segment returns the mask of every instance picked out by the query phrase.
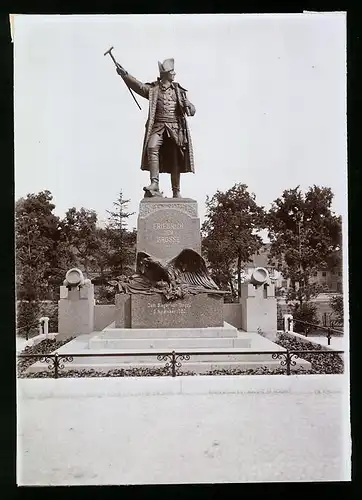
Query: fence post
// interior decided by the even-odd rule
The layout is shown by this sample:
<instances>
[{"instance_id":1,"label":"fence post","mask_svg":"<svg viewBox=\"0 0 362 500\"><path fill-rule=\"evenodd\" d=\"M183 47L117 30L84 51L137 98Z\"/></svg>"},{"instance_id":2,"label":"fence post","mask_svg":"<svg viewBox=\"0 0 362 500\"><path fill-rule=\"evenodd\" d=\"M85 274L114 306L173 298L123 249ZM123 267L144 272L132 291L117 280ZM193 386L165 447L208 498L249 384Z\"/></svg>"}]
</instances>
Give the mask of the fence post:
<instances>
[{"instance_id":1,"label":"fence post","mask_svg":"<svg viewBox=\"0 0 362 500\"><path fill-rule=\"evenodd\" d=\"M39 334L45 334L46 337L48 337L49 329L49 317L41 317L39 320Z\"/></svg>"},{"instance_id":2,"label":"fence post","mask_svg":"<svg viewBox=\"0 0 362 500\"><path fill-rule=\"evenodd\" d=\"M176 375L176 355L175 351L172 351L171 356L171 361L172 377L175 377Z\"/></svg>"},{"instance_id":3,"label":"fence post","mask_svg":"<svg viewBox=\"0 0 362 500\"><path fill-rule=\"evenodd\" d=\"M284 317L284 331L289 332L289 331L293 332L293 316L290 314L286 314L282 317Z\"/></svg>"},{"instance_id":4,"label":"fence post","mask_svg":"<svg viewBox=\"0 0 362 500\"><path fill-rule=\"evenodd\" d=\"M328 345L330 345L331 337L331 330L332 329L328 328L327 333L327 341Z\"/></svg>"},{"instance_id":5,"label":"fence post","mask_svg":"<svg viewBox=\"0 0 362 500\"><path fill-rule=\"evenodd\" d=\"M289 350L287 350L286 357L286 363L287 375L290 375L291 373L291 358Z\"/></svg>"},{"instance_id":6,"label":"fence post","mask_svg":"<svg viewBox=\"0 0 362 500\"><path fill-rule=\"evenodd\" d=\"M58 372L59 364L58 353L55 353L54 358L54 369L55 379L59 378L58 377Z\"/></svg>"}]
</instances>

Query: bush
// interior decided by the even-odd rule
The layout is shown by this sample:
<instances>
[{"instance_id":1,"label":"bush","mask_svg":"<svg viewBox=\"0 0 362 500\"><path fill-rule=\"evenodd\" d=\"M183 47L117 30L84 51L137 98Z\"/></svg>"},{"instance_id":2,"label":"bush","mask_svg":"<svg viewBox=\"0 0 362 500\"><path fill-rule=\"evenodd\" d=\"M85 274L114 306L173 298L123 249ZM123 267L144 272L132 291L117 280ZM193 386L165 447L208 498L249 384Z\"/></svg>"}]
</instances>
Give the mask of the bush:
<instances>
[{"instance_id":1,"label":"bush","mask_svg":"<svg viewBox=\"0 0 362 500\"><path fill-rule=\"evenodd\" d=\"M141 377L164 376L170 376L170 369L163 367L148 368L144 367L133 367L135 368L124 369L124 368L107 370L107 372L102 372L92 368L88 369L66 370L59 372L59 377L66 378L80 378L103 377ZM24 373L25 369L35 362L33 360L22 360L21 370L19 369L19 376L22 378L53 378L55 373L51 370L45 370L40 372L28 373ZM197 374L192 371L183 372L177 371L177 376L183 375L184 376L194 376Z\"/></svg>"},{"instance_id":2,"label":"bush","mask_svg":"<svg viewBox=\"0 0 362 500\"><path fill-rule=\"evenodd\" d=\"M41 316L41 305L40 301L33 300L35 301L17 301L17 312L16 325L17 335L27 338L27 339L38 334L39 330L38 331L39 319Z\"/></svg>"},{"instance_id":3,"label":"bush","mask_svg":"<svg viewBox=\"0 0 362 500\"><path fill-rule=\"evenodd\" d=\"M233 303L238 302L238 298L233 296L233 295L229 292L224 295L224 303Z\"/></svg>"},{"instance_id":4,"label":"bush","mask_svg":"<svg viewBox=\"0 0 362 500\"><path fill-rule=\"evenodd\" d=\"M344 371L344 364L339 354L314 355L307 353L299 356L311 363L312 369L309 373L318 374L342 374ZM275 343L289 350L300 350L327 351L322 345L316 344L309 342L302 341L284 334L281 334Z\"/></svg>"},{"instance_id":5,"label":"bush","mask_svg":"<svg viewBox=\"0 0 362 500\"><path fill-rule=\"evenodd\" d=\"M98 304L102 304L106 305L115 303L116 288L111 286L104 285L100 285L95 287L95 295L96 303Z\"/></svg>"},{"instance_id":6,"label":"bush","mask_svg":"<svg viewBox=\"0 0 362 500\"><path fill-rule=\"evenodd\" d=\"M26 346L22 353L27 355L34 354L49 354L53 352L65 344L69 342L76 337L72 337L65 340L58 341L54 339L46 339L33 346ZM18 357L18 375L21 376L37 375L35 374L24 374L25 370L31 365L37 362L39 360L35 358L24 358ZM49 370L49 376L52 376Z\"/></svg>"},{"instance_id":7,"label":"bush","mask_svg":"<svg viewBox=\"0 0 362 500\"><path fill-rule=\"evenodd\" d=\"M306 326L302 323L298 323L298 321L310 323L317 325L319 324L319 320L317 316L317 306L310 302L304 302L301 307L299 303L294 305L292 312L293 318L295 322L294 325L294 330L298 333L306 331Z\"/></svg>"},{"instance_id":8,"label":"bush","mask_svg":"<svg viewBox=\"0 0 362 500\"><path fill-rule=\"evenodd\" d=\"M49 323L48 327L49 333L54 333L58 332L58 303L56 302L49 301L45 301L41 303L40 312L41 312L41 316L49 317Z\"/></svg>"},{"instance_id":9,"label":"bush","mask_svg":"<svg viewBox=\"0 0 362 500\"><path fill-rule=\"evenodd\" d=\"M30 338L39 334L39 319L44 316L49 318L49 333L56 333L58 330L58 303L50 301L17 301L17 335L23 337Z\"/></svg>"},{"instance_id":10,"label":"bush","mask_svg":"<svg viewBox=\"0 0 362 500\"><path fill-rule=\"evenodd\" d=\"M329 303L333 311L333 313L337 323L343 325L343 321L344 315L343 316L344 311L343 302L343 296L341 295L335 295L337 296L332 296L329 301Z\"/></svg>"}]
</instances>

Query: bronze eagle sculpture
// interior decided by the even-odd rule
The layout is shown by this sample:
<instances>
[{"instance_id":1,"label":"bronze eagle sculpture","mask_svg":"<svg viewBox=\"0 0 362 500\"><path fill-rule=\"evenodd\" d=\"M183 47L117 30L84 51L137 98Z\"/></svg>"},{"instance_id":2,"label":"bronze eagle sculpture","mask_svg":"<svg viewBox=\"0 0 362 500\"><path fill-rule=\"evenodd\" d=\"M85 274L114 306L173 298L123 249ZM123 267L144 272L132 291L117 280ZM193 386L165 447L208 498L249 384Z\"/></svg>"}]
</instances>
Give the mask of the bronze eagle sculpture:
<instances>
[{"instance_id":1,"label":"bronze eagle sculpture","mask_svg":"<svg viewBox=\"0 0 362 500\"><path fill-rule=\"evenodd\" d=\"M184 297L189 294L208 293L215 293L222 294L218 287L209 274L203 257L195 251L191 249L184 249L175 257L170 260L163 262L154 258L150 255L144 252L138 252L136 260L136 274L130 277L123 276L116 280L109 282L110 285L117 286L120 293L141 294L145 294L162 293L167 300L174 300Z\"/></svg>"}]
</instances>

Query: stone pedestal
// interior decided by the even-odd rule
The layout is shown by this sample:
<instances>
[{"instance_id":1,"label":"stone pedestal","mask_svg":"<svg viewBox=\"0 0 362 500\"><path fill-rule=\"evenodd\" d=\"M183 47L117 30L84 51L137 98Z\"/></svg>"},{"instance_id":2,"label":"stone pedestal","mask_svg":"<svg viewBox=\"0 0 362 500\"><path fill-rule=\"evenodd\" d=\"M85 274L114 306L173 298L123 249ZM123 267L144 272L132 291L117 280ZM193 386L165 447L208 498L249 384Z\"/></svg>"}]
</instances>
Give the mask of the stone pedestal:
<instances>
[{"instance_id":1,"label":"stone pedestal","mask_svg":"<svg viewBox=\"0 0 362 500\"><path fill-rule=\"evenodd\" d=\"M197 209L197 202L191 199L155 198L143 198L140 203L137 233L137 252L144 252L159 260L171 259L180 253L183 249L187 248L192 249L201 254L201 245L200 222Z\"/></svg>"},{"instance_id":2,"label":"stone pedestal","mask_svg":"<svg viewBox=\"0 0 362 500\"><path fill-rule=\"evenodd\" d=\"M94 309L95 305L94 296L94 287L91 283L81 287L76 287L69 290L66 286L60 286L60 299L58 302L58 326L59 338L65 338L82 334L87 334L94 331Z\"/></svg>"},{"instance_id":3,"label":"stone pedestal","mask_svg":"<svg viewBox=\"0 0 362 500\"><path fill-rule=\"evenodd\" d=\"M151 328L179 328L196 328L223 327L224 323L223 318L223 297L220 295L205 294L191 295L183 299L172 301L166 301L164 297L160 294L136 294L132 295L126 294L117 294L115 300L116 309L115 316L115 328L121 328L144 329Z\"/></svg>"},{"instance_id":4,"label":"stone pedestal","mask_svg":"<svg viewBox=\"0 0 362 500\"><path fill-rule=\"evenodd\" d=\"M134 294L121 294L116 296L116 317L115 324L116 328L147 329L194 328L223 327L223 295L204 293L189 296L175 301L167 301L162 294ZM143 198L140 203L137 233L137 253L143 252L164 263L179 255L184 249L191 249L201 255L201 244L200 221L197 208L197 202L191 199L157 198Z\"/></svg>"},{"instance_id":5,"label":"stone pedestal","mask_svg":"<svg viewBox=\"0 0 362 500\"><path fill-rule=\"evenodd\" d=\"M117 294L115 297L115 328L131 328L131 298L130 294Z\"/></svg>"},{"instance_id":6,"label":"stone pedestal","mask_svg":"<svg viewBox=\"0 0 362 500\"><path fill-rule=\"evenodd\" d=\"M223 296L214 294L201 293L201 294L188 296L183 299L172 301L167 301L161 294L143 295L132 295L131 300L131 325L132 329L148 328L196 328L219 327L223 327Z\"/></svg>"},{"instance_id":7,"label":"stone pedestal","mask_svg":"<svg viewBox=\"0 0 362 500\"><path fill-rule=\"evenodd\" d=\"M275 296L275 285L271 284L270 281L259 286L247 282L243 284L242 283L240 304L242 309L242 330L249 332L257 332L259 329L266 333L276 333L277 329L277 302Z\"/></svg>"}]
</instances>

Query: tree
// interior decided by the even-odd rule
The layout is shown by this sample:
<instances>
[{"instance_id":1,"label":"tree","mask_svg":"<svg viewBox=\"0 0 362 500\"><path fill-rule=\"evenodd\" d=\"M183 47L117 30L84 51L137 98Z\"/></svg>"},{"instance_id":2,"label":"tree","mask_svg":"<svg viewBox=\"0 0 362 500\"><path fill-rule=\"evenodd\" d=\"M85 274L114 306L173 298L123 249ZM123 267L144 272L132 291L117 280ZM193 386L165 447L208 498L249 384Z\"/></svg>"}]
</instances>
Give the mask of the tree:
<instances>
[{"instance_id":1,"label":"tree","mask_svg":"<svg viewBox=\"0 0 362 500\"><path fill-rule=\"evenodd\" d=\"M329 302L336 320L335 322L340 325L343 325L344 317L344 316L343 295L335 295L330 298Z\"/></svg>"},{"instance_id":2,"label":"tree","mask_svg":"<svg viewBox=\"0 0 362 500\"><path fill-rule=\"evenodd\" d=\"M205 236L202 241L203 252L207 261L211 276L220 288L224 290L230 290L231 299L234 300L237 296L237 290L235 286L234 279L236 273L235 260L235 256L230 253L227 241L215 239L215 233L211 232Z\"/></svg>"},{"instance_id":3,"label":"tree","mask_svg":"<svg viewBox=\"0 0 362 500\"><path fill-rule=\"evenodd\" d=\"M241 286L243 278L243 268L250 260L251 256L257 252L262 246L262 238L256 233L264 227L264 208L258 206L255 200L255 194L249 193L245 184L236 184L225 192L217 191L211 198L207 197L206 202L207 214L202 226L203 240L203 251L215 277L220 284L228 282L232 293L234 293L233 286L233 276L237 273L237 296L241 297Z\"/></svg>"},{"instance_id":4,"label":"tree","mask_svg":"<svg viewBox=\"0 0 362 500\"><path fill-rule=\"evenodd\" d=\"M102 280L109 270L109 260L111 252L110 243L108 235L108 231L106 228L102 228L98 227L96 231L97 238L98 242L97 247L93 254L95 265L93 270L98 273L98 277Z\"/></svg>"},{"instance_id":5,"label":"tree","mask_svg":"<svg viewBox=\"0 0 362 500\"><path fill-rule=\"evenodd\" d=\"M304 302L308 301L319 293L320 289L317 285L313 284L310 279L314 271L323 266L333 267L338 265L341 242L341 217L335 215L331 210L331 205L333 198L333 194L330 188L313 185L304 195L298 187L283 192L282 196L274 201L267 217L271 246L270 250L269 261L279 269L285 278L291 278L291 287L287 295L287 301L298 301L301 310Z\"/></svg>"},{"instance_id":6,"label":"tree","mask_svg":"<svg viewBox=\"0 0 362 500\"><path fill-rule=\"evenodd\" d=\"M113 210L107 210L108 216L107 224L105 228L98 228L98 237L99 243L95 253L95 257L98 267L98 275L93 278L93 283L97 286L95 292L97 301L101 303L108 303L113 302L115 294L115 287L107 285L111 279L115 280L122 275L128 275L133 273L136 254L136 230L127 230L127 219L134 214L127 211L127 206L130 200L124 200L122 190L117 199L113 204Z\"/></svg>"},{"instance_id":7,"label":"tree","mask_svg":"<svg viewBox=\"0 0 362 500\"><path fill-rule=\"evenodd\" d=\"M63 257L67 267L71 267L75 266L83 268L87 274L91 267L96 264L95 253L99 247L99 234L97 226L97 215L95 211L87 209L83 207L79 210L72 206L66 213L65 218L61 221L62 231L62 239Z\"/></svg>"},{"instance_id":8,"label":"tree","mask_svg":"<svg viewBox=\"0 0 362 500\"><path fill-rule=\"evenodd\" d=\"M17 331L19 335L24 335L28 338L29 334L37 330L39 318L42 314L42 304L45 299L52 298L53 290L52 283L57 280L58 271L57 262L59 254L58 247L60 240L60 231L59 218L52 214L55 206L52 202L52 194L48 191L44 191L37 194L29 194L24 198L17 200L15 208L15 238L16 260L16 286L17 308Z\"/></svg>"},{"instance_id":9,"label":"tree","mask_svg":"<svg viewBox=\"0 0 362 500\"><path fill-rule=\"evenodd\" d=\"M52 194L48 191L44 191L37 194L28 194L26 198L21 198L16 202L15 213L15 222L16 240L15 244L16 252L17 297L23 300L33 301L47 298L49 282L57 275L58 246L60 239L60 220L53 213L55 206L52 202Z\"/></svg>"},{"instance_id":10,"label":"tree","mask_svg":"<svg viewBox=\"0 0 362 500\"><path fill-rule=\"evenodd\" d=\"M25 336L26 340L30 339L30 334L36 334L38 331L39 318L41 317L41 302L38 300L26 301L28 300L18 300L17 303L17 310L16 325L17 335L21 336Z\"/></svg>"},{"instance_id":11,"label":"tree","mask_svg":"<svg viewBox=\"0 0 362 500\"><path fill-rule=\"evenodd\" d=\"M121 190L116 201L112 203L114 208L113 211L106 210L109 216L108 221L108 227L110 228L117 229L121 233L127 232L127 221L130 216L134 215L134 211L133 213L127 212L127 208L130 200L123 200L123 194L122 190Z\"/></svg>"},{"instance_id":12,"label":"tree","mask_svg":"<svg viewBox=\"0 0 362 500\"><path fill-rule=\"evenodd\" d=\"M135 214L126 211L130 200L123 199L123 194L121 190L118 197L113 204L113 210L107 211L108 215L108 221L105 234L108 244L108 249L109 253L108 260L108 267L111 269L113 277L129 273L134 262L135 258L135 247L136 235L135 231L129 232L127 229L127 224L128 218Z\"/></svg>"},{"instance_id":13,"label":"tree","mask_svg":"<svg viewBox=\"0 0 362 500\"><path fill-rule=\"evenodd\" d=\"M317 325L319 324L319 321L317 313L317 306L311 302L306 301L301 303L297 302L293 304L292 311L293 318L295 322L294 328L297 333L299 333L307 330L308 326L306 323Z\"/></svg>"}]
</instances>

